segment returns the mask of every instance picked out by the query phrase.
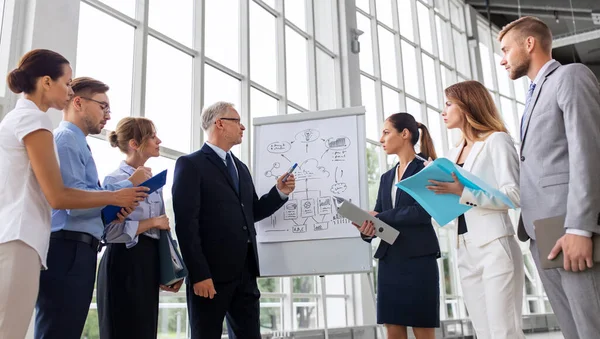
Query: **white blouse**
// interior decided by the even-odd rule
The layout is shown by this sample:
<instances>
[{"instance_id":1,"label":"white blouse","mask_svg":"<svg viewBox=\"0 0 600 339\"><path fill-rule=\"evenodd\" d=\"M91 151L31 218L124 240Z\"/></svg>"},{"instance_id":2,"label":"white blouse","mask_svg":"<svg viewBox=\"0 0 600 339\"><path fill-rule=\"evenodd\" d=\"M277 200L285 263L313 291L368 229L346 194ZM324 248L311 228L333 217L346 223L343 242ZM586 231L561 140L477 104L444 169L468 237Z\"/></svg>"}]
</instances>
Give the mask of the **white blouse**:
<instances>
[{"instance_id":1,"label":"white blouse","mask_svg":"<svg viewBox=\"0 0 600 339\"><path fill-rule=\"evenodd\" d=\"M52 133L52 123L48 115L40 110L32 101L25 99L19 99L14 109L7 114L0 123L0 180L2 189L0 195L0 244L18 240L23 242L38 252L42 268L46 269L46 258L48 250L51 225L51 208L42 191L32 169L26 148L23 142L24 137L37 130L47 130Z\"/></svg>"}]
</instances>

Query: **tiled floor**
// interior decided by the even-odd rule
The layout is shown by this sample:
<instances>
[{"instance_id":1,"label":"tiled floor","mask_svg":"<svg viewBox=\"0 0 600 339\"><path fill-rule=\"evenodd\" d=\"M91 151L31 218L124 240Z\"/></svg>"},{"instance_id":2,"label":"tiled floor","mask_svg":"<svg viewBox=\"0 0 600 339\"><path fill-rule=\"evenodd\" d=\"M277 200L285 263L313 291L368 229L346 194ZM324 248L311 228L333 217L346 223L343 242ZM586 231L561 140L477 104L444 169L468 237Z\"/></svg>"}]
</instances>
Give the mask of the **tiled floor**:
<instances>
[{"instance_id":1,"label":"tiled floor","mask_svg":"<svg viewBox=\"0 0 600 339\"><path fill-rule=\"evenodd\" d=\"M564 338L561 332L550 332L548 333L547 333L526 334L526 338L529 339L564 339Z\"/></svg>"}]
</instances>

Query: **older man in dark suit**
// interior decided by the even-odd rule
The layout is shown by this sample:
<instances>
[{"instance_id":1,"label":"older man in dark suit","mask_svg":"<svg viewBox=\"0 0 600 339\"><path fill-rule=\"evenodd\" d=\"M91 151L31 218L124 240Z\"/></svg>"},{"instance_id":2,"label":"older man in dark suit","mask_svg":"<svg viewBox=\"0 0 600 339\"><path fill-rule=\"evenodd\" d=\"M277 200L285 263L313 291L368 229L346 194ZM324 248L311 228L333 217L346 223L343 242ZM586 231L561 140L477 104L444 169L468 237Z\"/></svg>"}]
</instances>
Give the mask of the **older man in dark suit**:
<instances>
[{"instance_id":1,"label":"older man in dark suit","mask_svg":"<svg viewBox=\"0 0 600 339\"><path fill-rule=\"evenodd\" d=\"M237 338L260 339L259 316L259 303L260 293L255 279L259 274L259 267L254 223L271 215L283 205L295 187L295 178L291 174L284 183L284 176L278 178L276 185L265 195L258 199L248 168L229 151L233 146L241 143L245 128L240 120L240 116L230 103L218 102L205 109L202 115L202 127L207 132L208 140L200 150L178 159L175 168L173 188L173 204L175 215L176 229L184 261L190 271L186 291L192 339L216 339L221 337L223 321L226 316L229 328Z\"/></svg>"}]
</instances>

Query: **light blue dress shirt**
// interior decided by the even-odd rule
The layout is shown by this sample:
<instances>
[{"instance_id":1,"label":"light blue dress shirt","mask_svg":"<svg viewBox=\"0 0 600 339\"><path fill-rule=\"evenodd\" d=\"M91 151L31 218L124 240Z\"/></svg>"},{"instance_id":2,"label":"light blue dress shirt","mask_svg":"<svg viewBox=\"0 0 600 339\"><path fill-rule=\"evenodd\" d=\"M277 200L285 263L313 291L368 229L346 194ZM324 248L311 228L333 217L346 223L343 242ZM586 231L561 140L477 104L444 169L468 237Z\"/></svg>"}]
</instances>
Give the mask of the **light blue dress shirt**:
<instances>
[{"instance_id":1,"label":"light blue dress shirt","mask_svg":"<svg viewBox=\"0 0 600 339\"><path fill-rule=\"evenodd\" d=\"M205 142L222 160L226 167L227 167L226 155L228 152L226 152L217 146L214 145L208 142ZM282 200L288 199L288 195L280 191L278 187L275 185L276 189L280 196ZM234 166L239 178L239 172L235 163L235 161L233 161ZM230 153L231 156L231 151ZM232 158L233 160L233 155Z\"/></svg>"},{"instance_id":2,"label":"light blue dress shirt","mask_svg":"<svg viewBox=\"0 0 600 339\"><path fill-rule=\"evenodd\" d=\"M113 183L103 188L99 184L97 169L83 132L76 125L63 120L54 131L54 136L59 158L61 175L65 186L67 187L90 191L111 190L111 191L134 186L126 177L123 181ZM101 208L86 209L52 210L52 220L51 231L54 232L62 230L75 231L87 233L100 240L104 232L104 224L101 217Z\"/></svg>"},{"instance_id":3,"label":"light blue dress shirt","mask_svg":"<svg viewBox=\"0 0 600 339\"><path fill-rule=\"evenodd\" d=\"M144 201L140 201L138 206L126 219L124 223L111 223L106 228L106 242L111 243L126 243L126 248L131 248L137 244L139 235L136 234L139 226L140 221L160 216L165 214L165 207L161 188L149 195ZM124 161L122 161L119 168L105 177L103 185L105 186L112 185L128 178L135 172L134 168L130 166ZM146 231L142 234L151 238L156 239L160 239L160 229L153 228Z\"/></svg>"}]
</instances>

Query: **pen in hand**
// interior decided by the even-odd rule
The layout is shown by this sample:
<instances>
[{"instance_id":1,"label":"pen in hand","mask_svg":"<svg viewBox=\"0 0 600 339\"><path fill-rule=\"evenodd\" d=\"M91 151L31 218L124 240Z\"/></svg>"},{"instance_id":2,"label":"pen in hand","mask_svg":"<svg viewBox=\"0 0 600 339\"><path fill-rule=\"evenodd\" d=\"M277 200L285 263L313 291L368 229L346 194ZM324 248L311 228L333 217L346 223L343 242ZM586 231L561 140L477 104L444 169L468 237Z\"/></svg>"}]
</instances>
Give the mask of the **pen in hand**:
<instances>
[{"instance_id":1,"label":"pen in hand","mask_svg":"<svg viewBox=\"0 0 600 339\"><path fill-rule=\"evenodd\" d=\"M297 163L294 163L293 165L287 172L282 180L283 183L285 183L288 178L295 169L297 167Z\"/></svg>"}]
</instances>

